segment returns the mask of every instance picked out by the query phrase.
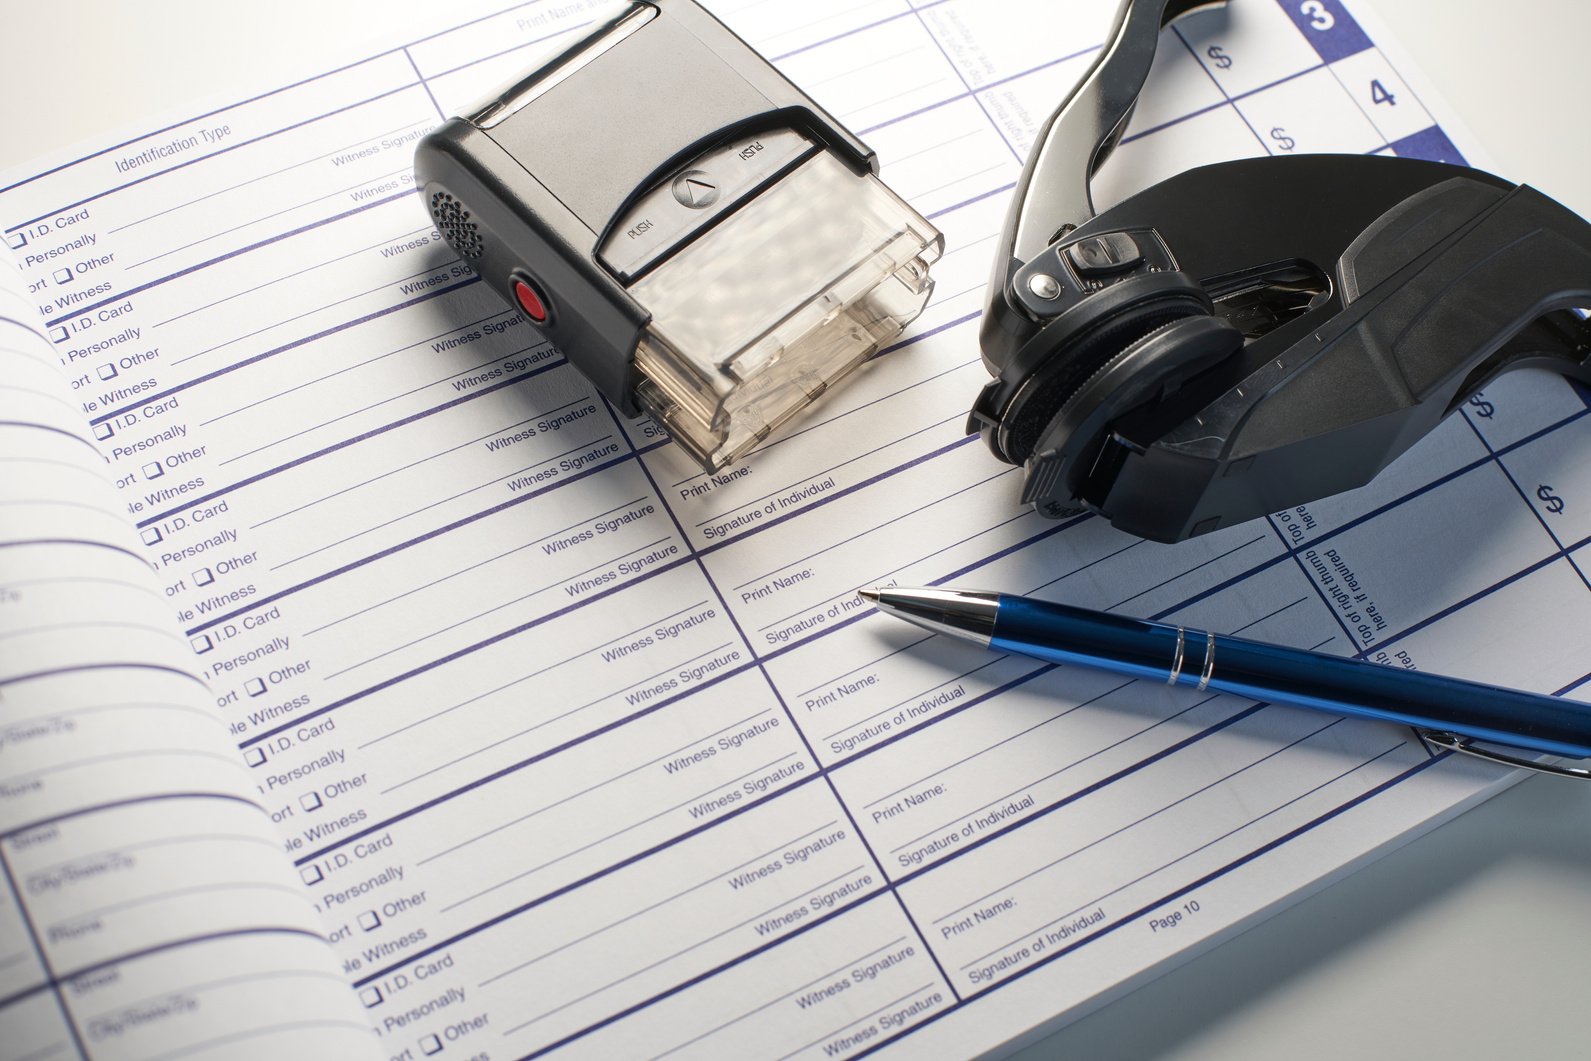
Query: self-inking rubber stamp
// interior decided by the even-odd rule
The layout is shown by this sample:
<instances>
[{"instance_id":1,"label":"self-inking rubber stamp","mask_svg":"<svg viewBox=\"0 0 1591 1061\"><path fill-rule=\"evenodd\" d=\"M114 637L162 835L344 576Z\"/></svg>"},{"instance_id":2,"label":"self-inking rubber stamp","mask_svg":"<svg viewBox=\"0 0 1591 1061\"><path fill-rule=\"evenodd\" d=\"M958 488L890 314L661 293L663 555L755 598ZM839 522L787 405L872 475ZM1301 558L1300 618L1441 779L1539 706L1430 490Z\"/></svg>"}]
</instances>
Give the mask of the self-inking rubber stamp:
<instances>
[{"instance_id":1,"label":"self-inking rubber stamp","mask_svg":"<svg viewBox=\"0 0 1591 1061\"><path fill-rule=\"evenodd\" d=\"M919 314L932 290L929 268L942 252L941 234L879 180L873 153L738 37L691 0L654 0L621 5L571 45L466 115L449 120L420 141L414 165L437 230L484 281L544 332L613 405L626 415L650 414L705 470L717 469L744 453L896 336Z\"/></svg>"}]
</instances>

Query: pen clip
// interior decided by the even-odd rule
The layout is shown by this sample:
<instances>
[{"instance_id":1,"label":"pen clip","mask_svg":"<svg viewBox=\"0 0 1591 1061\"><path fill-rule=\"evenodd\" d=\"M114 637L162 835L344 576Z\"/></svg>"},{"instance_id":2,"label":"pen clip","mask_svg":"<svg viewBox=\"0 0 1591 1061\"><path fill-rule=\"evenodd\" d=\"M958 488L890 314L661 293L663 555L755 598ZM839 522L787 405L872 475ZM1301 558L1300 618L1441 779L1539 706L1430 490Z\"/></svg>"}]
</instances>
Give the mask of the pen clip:
<instances>
[{"instance_id":1,"label":"pen clip","mask_svg":"<svg viewBox=\"0 0 1591 1061\"><path fill-rule=\"evenodd\" d=\"M1416 730L1417 734L1429 746L1472 756L1501 765L1522 768L1545 774L1591 780L1591 769L1540 763L1506 753L1478 747L1474 739L1461 736L1455 733L1430 730Z\"/></svg>"}]
</instances>

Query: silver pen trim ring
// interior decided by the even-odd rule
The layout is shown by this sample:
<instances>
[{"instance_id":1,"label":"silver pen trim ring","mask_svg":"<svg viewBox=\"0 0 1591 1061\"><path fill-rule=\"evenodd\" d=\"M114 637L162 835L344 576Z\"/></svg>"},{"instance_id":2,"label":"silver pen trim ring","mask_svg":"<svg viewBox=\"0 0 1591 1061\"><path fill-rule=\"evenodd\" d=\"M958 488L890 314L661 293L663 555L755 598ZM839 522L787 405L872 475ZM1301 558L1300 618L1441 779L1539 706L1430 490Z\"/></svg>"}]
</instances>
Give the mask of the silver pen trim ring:
<instances>
[{"instance_id":1,"label":"silver pen trim ring","mask_svg":"<svg viewBox=\"0 0 1591 1061\"><path fill-rule=\"evenodd\" d=\"M1183 667L1185 647L1185 629L1178 625L1173 664L1166 682L1168 686L1175 685Z\"/></svg>"},{"instance_id":2,"label":"silver pen trim ring","mask_svg":"<svg viewBox=\"0 0 1591 1061\"><path fill-rule=\"evenodd\" d=\"M1213 674L1215 651L1214 633L1207 632L1206 654L1202 673L1196 689L1202 691L1206 689Z\"/></svg>"}]
</instances>

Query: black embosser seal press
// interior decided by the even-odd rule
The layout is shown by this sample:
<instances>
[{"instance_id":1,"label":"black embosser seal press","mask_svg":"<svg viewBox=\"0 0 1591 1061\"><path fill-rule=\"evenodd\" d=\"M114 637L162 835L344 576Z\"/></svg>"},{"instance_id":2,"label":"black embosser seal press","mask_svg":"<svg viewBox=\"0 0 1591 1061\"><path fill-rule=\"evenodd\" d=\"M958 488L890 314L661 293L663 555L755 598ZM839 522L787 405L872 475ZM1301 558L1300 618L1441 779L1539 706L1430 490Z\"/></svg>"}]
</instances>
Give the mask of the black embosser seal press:
<instances>
[{"instance_id":1,"label":"black embosser seal press","mask_svg":"<svg viewBox=\"0 0 1591 1061\"><path fill-rule=\"evenodd\" d=\"M1590 381L1591 330L1572 307L1591 308L1591 225L1542 194L1470 168L1388 156L1315 155L1263 157L1202 167L1177 175L1095 216L1089 180L1120 138L1150 68L1162 27L1210 0L1126 0L1098 60L1042 128L1020 177L998 247L980 332L983 360L993 377L976 400L968 424L1000 460L1024 467L1023 500L1051 519L1091 510L1128 532L1171 543L1363 484L1501 372L1529 364Z\"/></svg>"},{"instance_id":2,"label":"black embosser seal press","mask_svg":"<svg viewBox=\"0 0 1591 1061\"><path fill-rule=\"evenodd\" d=\"M705 470L717 469L742 454L896 336L920 312L932 289L928 271L944 246L938 231L877 179L873 153L738 37L691 0L654 0L620 5L617 13L594 22L580 39L466 115L449 120L420 141L415 162L418 183L437 228L464 261L544 333L617 409L627 415L650 414Z\"/></svg>"}]
</instances>

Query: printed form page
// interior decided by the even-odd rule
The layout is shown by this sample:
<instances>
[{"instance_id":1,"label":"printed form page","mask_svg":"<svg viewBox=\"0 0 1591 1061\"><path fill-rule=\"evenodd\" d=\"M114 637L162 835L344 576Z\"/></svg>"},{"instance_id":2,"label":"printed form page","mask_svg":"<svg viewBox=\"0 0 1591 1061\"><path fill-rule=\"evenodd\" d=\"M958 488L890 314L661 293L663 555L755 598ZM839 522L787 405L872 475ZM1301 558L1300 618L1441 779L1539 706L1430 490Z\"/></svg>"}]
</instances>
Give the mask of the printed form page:
<instances>
[{"instance_id":1,"label":"printed form page","mask_svg":"<svg viewBox=\"0 0 1591 1061\"><path fill-rule=\"evenodd\" d=\"M1488 389L1368 488L1172 547L1138 541L1091 517L1048 523L1017 504L1019 477L961 429L984 375L975 341L989 252L1033 131L1093 59L1116 5L1110 0L715 2L712 9L879 152L884 178L946 233L933 301L905 337L759 452L717 475L700 475L650 423L619 418L545 340L482 286L433 231L410 178L414 141L578 30L595 4L537 0L514 7L410 8L411 43L300 81L14 176L0 193L2 228L199 668L388 1056L860 1056L873 1052L970 1054L1085 1006L1510 782L1501 770L1430 754L1410 731L985 653L876 615L855 597L859 585L940 583L995 588L1577 697L1591 677L1564 633L1591 623L1586 557L1586 400L1559 379L1520 373ZM1168 32L1133 124L1095 187L1102 205L1189 166L1231 157L1302 152L1384 152L1458 161L1466 154L1340 0L1239 0Z\"/></svg>"},{"instance_id":2,"label":"printed form page","mask_svg":"<svg viewBox=\"0 0 1591 1061\"><path fill-rule=\"evenodd\" d=\"M378 1057L375 1039L342 975L315 910L280 852L280 841L233 746L198 662L172 620L164 588L149 564L56 356L10 263L0 263L0 1058L274 1058L290 1052L303 1056Z\"/></svg>"}]
</instances>

